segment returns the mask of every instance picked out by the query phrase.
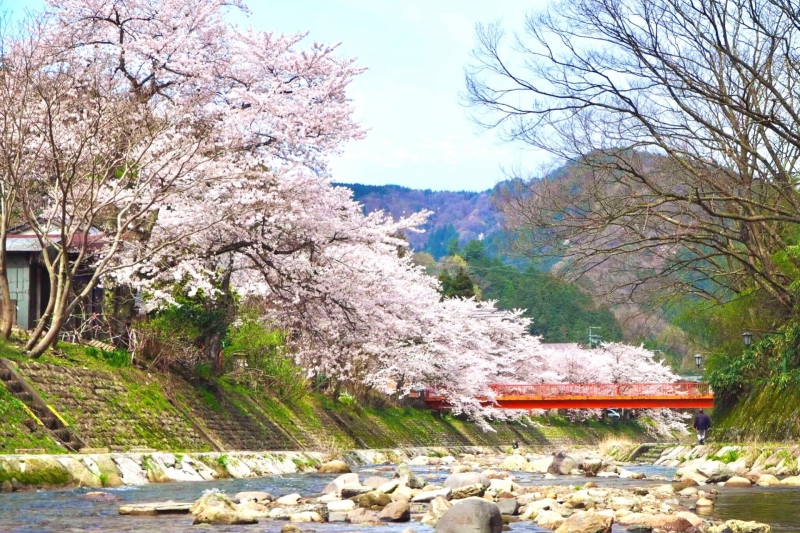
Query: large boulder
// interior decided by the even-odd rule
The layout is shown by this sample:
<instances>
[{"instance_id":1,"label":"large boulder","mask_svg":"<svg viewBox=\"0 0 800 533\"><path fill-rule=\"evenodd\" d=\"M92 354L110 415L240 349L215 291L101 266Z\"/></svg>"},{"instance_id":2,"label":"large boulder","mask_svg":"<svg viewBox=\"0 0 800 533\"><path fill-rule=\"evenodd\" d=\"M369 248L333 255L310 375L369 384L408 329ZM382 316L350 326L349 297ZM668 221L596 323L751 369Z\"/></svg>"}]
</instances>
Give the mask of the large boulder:
<instances>
[{"instance_id":1,"label":"large boulder","mask_svg":"<svg viewBox=\"0 0 800 533\"><path fill-rule=\"evenodd\" d=\"M226 524L230 525L237 524L250 524L257 523L257 519L246 512L242 512L239 508L230 498L223 494L218 492L211 492L205 494L194 503L190 509L190 513L195 516L194 524Z\"/></svg>"},{"instance_id":2,"label":"large boulder","mask_svg":"<svg viewBox=\"0 0 800 533\"><path fill-rule=\"evenodd\" d=\"M559 528L565 521L564 517L555 511L543 510L536 515L535 523L541 527L554 530Z\"/></svg>"},{"instance_id":3,"label":"large boulder","mask_svg":"<svg viewBox=\"0 0 800 533\"><path fill-rule=\"evenodd\" d=\"M551 464L547 472L556 475L568 475L573 470L577 468L577 462L569 456L563 452L557 452L554 456Z\"/></svg>"},{"instance_id":4,"label":"large boulder","mask_svg":"<svg viewBox=\"0 0 800 533\"><path fill-rule=\"evenodd\" d=\"M706 477L708 483L725 482L736 474L724 463L717 461L706 461L706 462L698 466L697 471L702 475Z\"/></svg>"},{"instance_id":5,"label":"large boulder","mask_svg":"<svg viewBox=\"0 0 800 533\"><path fill-rule=\"evenodd\" d=\"M449 500L452 490L448 487L442 488L444 489L426 490L421 492L412 498L411 501L417 503L423 503L431 501L438 497L443 497Z\"/></svg>"},{"instance_id":6,"label":"large boulder","mask_svg":"<svg viewBox=\"0 0 800 533\"><path fill-rule=\"evenodd\" d=\"M452 505L448 500L442 497L438 497L431 501L426 514L422 518L420 523L431 526L435 526L439 519Z\"/></svg>"},{"instance_id":7,"label":"large boulder","mask_svg":"<svg viewBox=\"0 0 800 533\"><path fill-rule=\"evenodd\" d=\"M486 491L486 486L481 483L477 483L472 485L463 486L452 490L450 495L452 500L464 499L466 498L483 496Z\"/></svg>"},{"instance_id":8,"label":"large boulder","mask_svg":"<svg viewBox=\"0 0 800 533\"><path fill-rule=\"evenodd\" d=\"M776 477L770 474L761 474L758 478L756 483L758 486L765 487L780 485L781 481Z\"/></svg>"},{"instance_id":9,"label":"large boulder","mask_svg":"<svg viewBox=\"0 0 800 533\"><path fill-rule=\"evenodd\" d=\"M355 473L347 473L339 476L333 480L323 489L322 493L324 494L339 493L344 486L351 485L359 485L359 476Z\"/></svg>"},{"instance_id":10,"label":"large boulder","mask_svg":"<svg viewBox=\"0 0 800 533\"><path fill-rule=\"evenodd\" d=\"M405 501L395 501L390 503L380 512L378 516L381 521L392 522L408 522L411 516L409 503Z\"/></svg>"},{"instance_id":11,"label":"large boulder","mask_svg":"<svg viewBox=\"0 0 800 533\"><path fill-rule=\"evenodd\" d=\"M348 464L343 461L339 460L333 460L328 462L321 465L318 470L318 473L329 474L344 474L352 472Z\"/></svg>"},{"instance_id":12,"label":"large boulder","mask_svg":"<svg viewBox=\"0 0 800 533\"><path fill-rule=\"evenodd\" d=\"M359 507L369 509L373 507L383 507L389 505L392 501L391 497L387 494L377 491L372 491L359 495L356 500Z\"/></svg>"},{"instance_id":13,"label":"large boulder","mask_svg":"<svg viewBox=\"0 0 800 533\"><path fill-rule=\"evenodd\" d=\"M800 486L800 476L792 476L782 479L780 482L781 485L790 486Z\"/></svg>"},{"instance_id":14,"label":"large boulder","mask_svg":"<svg viewBox=\"0 0 800 533\"><path fill-rule=\"evenodd\" d=\"M502 533L503 521L499 508L495 504L479 498L474 499L467 499L455 504L446 511L436 523L435 533Z\"/></svg>"},{"instance_id":15,"label":"large boulder","mask_svg":"<svg viewBox=\"0 0 800 533\"><path fill-rule=\"evenodd\" d=\"M684 532L690 530L693 526L690 521L685 518L673 515L657 515L645 513L632 513L620 517L618 521L620 525L629 526L639 525L670 532Z\"/></svg>"},{"instance_id":16,"label":"large boulder","mask_svg":"<svg viewBox=\"0 0 800 533\"><path fill-rule=\"evenodd\" d=\"M516 498L503 498L497 501L497 505L502 515L508 515L510 516L517 515L519 510L519 504Z\"/></svg>"},{"instance_id":17,"label":"large boulder","mask_svg":"<svg viewBox=\"0 0 800 533\"><path fill-rule=\"evenodd\" d=\"M584 471L585 475L590 477L598 474L601 469L603 465L602 459L598 458L590 458L583 461L580 468Z\"/></svg>"},{"instance_id":18,"label":"large boulder","mask_svg":"<svg viewBox=\"0 0 800 533\"><path fill-rule=\"evenodd\" d=\"M725 484L726 487L750 487L752 484L750 480L746 478L737 476L733 476L726 481Z\"/></svg>"},{"instance_id":19,"label":"large boulder","mask_svg":"<svg viewBox=\"0 0 800 533\"><path fill-rule=\"evenodd\" d=\"M457 489L463 487L480 483L484 485L486 489L490 486L491 482L488 477L483 474L475 472L466 472L464 473L454 473L447 477L444 483L444 487L447 487L451 489Z\"/></svg>"},{"instance_id":20,"label":"large boulder","mask_svg":"<svg viewBox=\"0 0 800 533\"><path fill-rule=\"evenodd\" d=\"M411 471L408 465L402 462L398 467L394 477L398 479L400 484L413 489L422 489L426 484L425 480Z\"/></svg>"},{"instance_id":21,"label":"large boulder","mask_svg":"<svg viewBox=\"0 0 800 533\"><path fill-rule=\"evenodd\" d=\"M737 520L729 520L722 524L708 528L708 533L771 533L771 526L765 524L752 521L748 522Z\"/></svg>"},{"instance_id":22,"label":"large boulder","mask_svg":"<svg viewBox=\"0 0 800 533\"><path fill-rule=\"evenodd\" d=\"M594 513L579 512L574 514L565 520L562 524L556 531L556 533L610 533L612 528L613 520L610 516L606 516Z\"/></svg>"},{"instance_id":23,"label":"large boulder","mask_svg":"<svg viewBox=\"0 0 800 533\"><path fill-rule=\"evenodd\" d=\"M526 458L520 455L508 455L502 462L499 467L499 468L503 470L516 471L526 471L528 468L528 462Z\"/></svg>"},{"instance_id":24,"label":"large boulder","mask_svg":"<svg viewBox=\"0 0 800 533\"><path fill-rule=\"evenodd\" d=\"M553 462L553 456L540 456L538 457L529 458L528 463L528 470L531 472L540 473L542 474L547 473L550 467Z\"/></svg>"}]
</instances>

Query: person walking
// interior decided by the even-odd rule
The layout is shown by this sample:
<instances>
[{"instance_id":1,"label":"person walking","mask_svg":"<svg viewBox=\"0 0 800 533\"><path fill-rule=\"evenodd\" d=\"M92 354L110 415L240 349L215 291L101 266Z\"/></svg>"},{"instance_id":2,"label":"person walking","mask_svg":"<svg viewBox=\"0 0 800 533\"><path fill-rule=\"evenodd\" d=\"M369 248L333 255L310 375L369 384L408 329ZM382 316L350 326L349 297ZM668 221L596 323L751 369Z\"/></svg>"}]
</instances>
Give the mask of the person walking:
<instances>
[{"instance_id":1,"label":"person walking","mask_svg":"<svg viewBox=\"0 0 800 533\"><path fill-rule=\"evenodd\" d=\"M709 417L701 408L695 418L693 426L697 433L698 443L704 446L707 432L711 427L711 421Z\"/></svg>"}]
</instances>

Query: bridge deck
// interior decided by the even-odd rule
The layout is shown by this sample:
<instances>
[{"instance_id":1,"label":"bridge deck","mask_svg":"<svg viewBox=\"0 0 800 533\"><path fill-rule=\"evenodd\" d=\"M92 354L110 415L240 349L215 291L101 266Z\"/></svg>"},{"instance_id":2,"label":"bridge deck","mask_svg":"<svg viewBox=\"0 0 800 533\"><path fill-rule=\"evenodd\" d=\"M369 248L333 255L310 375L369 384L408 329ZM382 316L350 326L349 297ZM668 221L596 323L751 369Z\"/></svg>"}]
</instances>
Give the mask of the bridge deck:
<instances>
[{"instance_id":1,"label":"bridge deck","mask_svg":"<svg viewBox=\"0 0 800 533\"><path fill-rule=\"evenodd\" d=\"M493 399L480 399L485 404L507 409L552 409L557 408L578 409L601 408L712 408L714 404L714 395L707 383L685 382L673 383L621 383L605 384L595 383L535 384L503 384L489 385L496 395ZM426 390L422 397L430 408L439 409L448 407L446 398L431 390Z\"/></svg>"}]
</instances>

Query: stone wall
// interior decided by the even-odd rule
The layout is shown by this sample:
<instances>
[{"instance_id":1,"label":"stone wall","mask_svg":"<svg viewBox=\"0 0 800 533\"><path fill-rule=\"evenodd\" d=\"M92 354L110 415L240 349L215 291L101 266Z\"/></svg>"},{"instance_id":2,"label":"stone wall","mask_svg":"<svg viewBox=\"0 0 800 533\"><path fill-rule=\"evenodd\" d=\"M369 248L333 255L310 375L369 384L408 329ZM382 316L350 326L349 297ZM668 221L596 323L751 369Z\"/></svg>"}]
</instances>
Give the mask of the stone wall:
<instances>
[{"instance_id":1,"label":"stone wall","mask_svg":"<svg viewBox=\"0 0 800 533\"><path fill-rule=\"evenodd\" d=\"M288 404L266 394L257 395L225 383L190 383L176 376L167 376L130 368L106 370L89 358L84 364L66 361L64 365L23 360L16 363L19 372L70 424L86 445L93 448L107 447L112 451L126 451L138 447L174 452L246 450L316 450L338 452L359 448L509 446L515 442L530 448L551 448L594 444L617 431L613 427L566 423L550 425L510 423L492 423L490 432L484 431L474 423L422 409L402 408L367 409L357 406L340 406L327 410L319 397L310 396ZM643 434L635 434L634 439L646 440Z\"/></svg>"}]
</instances>

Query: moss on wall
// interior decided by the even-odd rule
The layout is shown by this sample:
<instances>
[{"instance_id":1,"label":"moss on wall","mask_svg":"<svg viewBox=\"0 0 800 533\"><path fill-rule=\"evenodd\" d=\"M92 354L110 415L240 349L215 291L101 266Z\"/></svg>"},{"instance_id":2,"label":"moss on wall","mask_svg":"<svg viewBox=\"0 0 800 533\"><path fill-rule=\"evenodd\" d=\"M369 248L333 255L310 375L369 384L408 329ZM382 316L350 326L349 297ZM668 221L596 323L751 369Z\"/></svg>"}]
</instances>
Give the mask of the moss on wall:
<instances>
[{"instance_id":1,"label":"moss on wall","mask_svg":"<svg viewBox=\"0 0 800 533\"><path fill-rule=\"evenodd\" d=\"M311 393L288 404L264 392L255 393L225 379L190 383L178 377L131 368L113 368L103 360L86 354L80 347L70 346L59 357L49 355L32 362L10 347L0 348L0 355L14 359L21 373L76 429L78 434L89 446L125 449L140 446L170 451L307 449L337 452L358 448L490 446L510 445L515 441L528 446L564 446L595 443L611 436L620 436L639 441L650 440L639 425L600 422L574 423L558 417L510 423L498 422L490 424L493 431L485 432L469 421L411 406L399 407L368 408L354 404L341 404ZM43 438L24 439L24 411L11 400L4 403L0 397L0 410L5 405L15 413L14 426L7 430L17 447L39 447L56 452ZM13 452L11 447L5 446L0 451ZM8 392L0 386L0 396Z\"/></svg>"},{"instance_id":2,"label":"moss on wall","mask_svg":"<svg viewBox=\"0 0 800 533\"><path fill-rule=\"evenodd\" d=\"M733 406L724 410L716 409L712 414L713 423L712 436L716 441L745 442L777 442L796 441L800 436L800 386L788 385L781 390L768 386L760 387L741 399Z\"/></svg>"}]
</instances>

